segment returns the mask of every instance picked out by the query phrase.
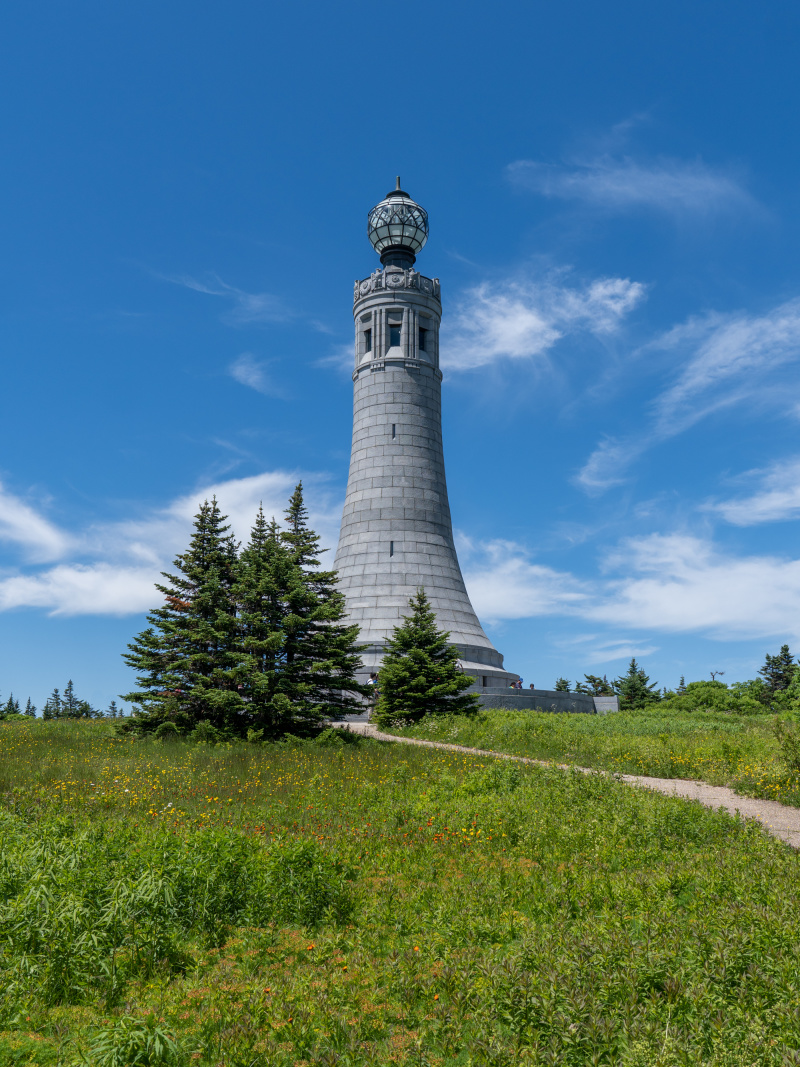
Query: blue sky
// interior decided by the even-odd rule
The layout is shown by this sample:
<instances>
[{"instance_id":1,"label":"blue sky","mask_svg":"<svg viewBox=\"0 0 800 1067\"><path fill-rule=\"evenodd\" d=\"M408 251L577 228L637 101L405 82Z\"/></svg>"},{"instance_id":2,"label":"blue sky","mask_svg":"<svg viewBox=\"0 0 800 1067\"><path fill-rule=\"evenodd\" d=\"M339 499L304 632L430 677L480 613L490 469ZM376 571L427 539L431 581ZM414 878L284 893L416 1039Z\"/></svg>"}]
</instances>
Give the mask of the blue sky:
<instances>
[{"instance_id":1,"label":"blue sky","mask_svg":"<svg viewBox=\"0 0 800 1067\"><path fill-rule=\"evenodd\" d=\"M432 234L417 266L442 281L445 445L449 487L463 570L476 608L510 668L542 687L589 672L618 675L634 653L661 685L723 669L729 681L753 676L765 653L800 640L800 391L800 158L797 50L800 10L790 3L520 3L295 4L75 3L18 5L4 15L0 44L2 183L0 270L4 383L0 464L0 690L37 701L72 676L79 694L103 706L132 683L119 655L154 603L153 579L185 545L197 503L214 489L243 537L259 501L276 513L301 475L316 524L334 546L347 475L351 413L352 282L378 265L365 237L366 211L393 186L395 174L429 212Z\"/></svg>"}]
</instances>

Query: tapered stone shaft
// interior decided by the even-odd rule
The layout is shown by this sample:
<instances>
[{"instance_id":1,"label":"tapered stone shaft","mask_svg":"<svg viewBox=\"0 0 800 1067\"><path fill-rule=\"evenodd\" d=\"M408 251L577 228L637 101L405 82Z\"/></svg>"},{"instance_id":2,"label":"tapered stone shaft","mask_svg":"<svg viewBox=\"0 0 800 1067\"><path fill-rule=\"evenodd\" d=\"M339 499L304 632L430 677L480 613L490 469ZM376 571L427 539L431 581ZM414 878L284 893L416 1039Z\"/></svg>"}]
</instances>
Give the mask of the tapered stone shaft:
<instances>
[{"instance_id":1,"label":"tapered stone shaft","mask_svg":"<svg viewBox=\"0 0 800 1067\"><path fill-rule=\"evenodd\" d=\"M398 243L383 256L384 268L355 284L354 313L356 329L352 450L345 506L335 564L350 618L361 626L364 673L378 669L387 639L409 609L409 599L423 586L442 629L450 632L450 641L458 648L464 671L475 676L477 686L507 685L518 676L503 670L503 658L485 634L468 598L455 550L445 476L441 421L441 373L439 366L440 287L438 279L425 278L413 269L414 256ZM417 211L423 210L401 194Z\"/></svg>"}]
</instances>

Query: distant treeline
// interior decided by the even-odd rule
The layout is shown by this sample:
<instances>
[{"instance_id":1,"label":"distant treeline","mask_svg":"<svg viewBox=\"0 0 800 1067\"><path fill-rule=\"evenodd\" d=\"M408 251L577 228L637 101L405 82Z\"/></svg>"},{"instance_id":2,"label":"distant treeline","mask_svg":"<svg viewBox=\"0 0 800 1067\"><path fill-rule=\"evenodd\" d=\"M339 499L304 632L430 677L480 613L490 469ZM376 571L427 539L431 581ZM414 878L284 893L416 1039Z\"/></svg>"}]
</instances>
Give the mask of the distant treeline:
<instances>
[{"instance_id":1,"label":"distant treeline","mask_svg":"<svg viewBox=\"0 0 800 1067\"><path fill-rule=\"evenodd\" d=\"M76 719L121 718L125 713L113 699L106 710L94 708L89 702L79 698L75 692L73 682L70 678L62 695L58 687L54 689L47 699L42 710L41 717L46 720L65 718ZM23 710L20 700L11 693L5 703L0 704L0 720L16 715L36 717L38 710L29 697Z\"/></svg>"},{"instance_id":2,"label":"distant treeline","mask_svg":"<svg viewBox=\"0 0 800 1067\"><path fill-rule=\"evenodd\" d=\"M659 688L658 682L653 682L633 657L626 673L610 682L608 678L585 673L583 682L578 682L574 687L566 678L557 678L555 691L586 693L597 695L618 695L621 708L636 709L662 702L681 710L702 706L723 710L735 707L741 711L756 713L767 710L775 711L800 705L800 662L796 661L787 644L783 644L777 655L767 654L756 678L727 684L717 678L724 671L712 671L710 679L686 683L683 675L676 689Z\"/></svg>"}]
</instances>

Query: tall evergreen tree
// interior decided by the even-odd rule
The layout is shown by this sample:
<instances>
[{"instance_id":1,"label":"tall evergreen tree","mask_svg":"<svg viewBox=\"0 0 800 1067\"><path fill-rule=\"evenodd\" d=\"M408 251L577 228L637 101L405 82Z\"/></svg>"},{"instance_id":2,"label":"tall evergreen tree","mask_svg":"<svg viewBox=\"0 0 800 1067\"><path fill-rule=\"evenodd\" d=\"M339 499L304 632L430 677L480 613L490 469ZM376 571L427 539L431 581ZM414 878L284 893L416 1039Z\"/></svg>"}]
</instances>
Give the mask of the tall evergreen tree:
<instances>
[{"instance_id":1,"label":"tall evergreen tree","mask_svg":"<svg viewBox=\"0 0 800 1067\"><path fill-rule=\"evenodd\" d=\"M764 679L767 689L764 695L767 702L776 693L789 688L798 666L789 650L788 644L783 644L778 655L772 656L767 653L764 666L758 672Z\"/></svg>"},{"instance_id":2,"label":"tall evergreen tree","mask_svg":"<svg viewBox=\"0 0 800 1067\"><path fill-rule=\"evenodd\" d=\"M556 681L554 691L559 692L570 692L570 681L560 676Z\"/></svg>"},{"instance_id":3,"label":"tall evergreen tree","mask_svg":"<svg viewBox=\"0 0 800 1067\"><path fill-rule=\"evenodd\" d=\"M386 643L386 650L378 678L379 694L374 717L378 723L387 723L399 718L417 720L428 714L466 714L477 710L480 706L476 694L463 692L475 681L472 677L464 674L458 668L458 649L448 644L450 633L438 630L435 615L422 587L409 602L411 610Z\"/></svg>"},{"instance_id":4,"label":"tall evergreen tree","mask_svg":"<svg viewBox=\"0 0 800 1067\"><path fill-rule=\"evenodd\" d=\"M95 712L91 705L86 701L81 699L75 694L73 681L70 679L64 691L61 701L60 716L68 718L94 718Z\"/></svg>"},{"instance_id":5,"label":"tall evergreen tree","mask_svg":"<svg viewBox=\"0 0 800 1067\"><path fill-rule=\"evenodd\" d=\"M2 709L2 713L4 716L10 714L20 714L20 705L19 700L15 700L12 692Z\"/></svg>"},{"instance_id":6,"label":"tall evergreen tree","mask_svg":"<svg viewBox=\"0 0 800 1067\"><path fill-rule=\"evenodd\" d=\"M260 506L248 543L240 557L238 580L234 591L239 613L239 630L242 654L237 671L239 690L247 706L247 716L252 728L264 730L267 737L279 736L293 726L295 711L304 701L306 689L287 673L287 623L290 613L290 596L297 586L302 587L302 573L282 540L276 521L267 522Z\"/></svg>"},{"instance_id":7,"label":"tall evergreen tree","mask_svg":"<svg viewBox=\"0 0 800 1067\"><path fill-rule=\"evenodd\" d=\"M339 590L337 571L321 569L319 558L325 550L319 548L320 536L309 528L301 482L292 495L286 514L286 526L280 536L282 544L286 547L296 571L288 596L289 613L285 626L286 641L285 646L287 680L303 692L307 712L318 718L337 718L348 711L361 710L355 694L367 695L368 689L355 678L360 665L359 626L347 623L344 596Z\"/></svg>"},{"instance_id":8,"label":"tall evergreen tree","mask_svg":"<svg viewBox=\"0 0 800 1067\"><path fill-rule=\"evenodd\" d=\"M188 550L173 561L178 574L162 572L166 582L155 587L164 595L164 604L147 615L150 626L132 643L123 658L137 673L138 688L123 697L144 709L131 725L136 729L153 730L161 721L172 720L184 731L205 720L223 731L241 732L243 702L237 688L236 670L240 659L233 588L237 575L237 548L215 498L204 502L195 518L193 535Z\"/></svg>"},{"instance_id":9,"label":"tall evergreen tree","mask_svg":"<svg viewBox=\"0 0 800 1067\"><path fill-rule=\"evenodd\" d=\"M27 701L24 713L26 716L35 717L36 713L36 708L29 697Z\"/></svg>"},{"instance_id":10,"label":"tall evergreen tree","mask_svg":"<svg viewBox=\"0 0 800 1067\"><path fill-rule=\"evenodd\" d=\"M55 688L46 701L43 710L43 719L48 720L59 718L61 714L61 698L59 690Z\"/></svg>"},{"instance_id":11,"label":"tall evergreen tree","mask_svg":"<svg viewBox=\"0 0 800 1067\"><path fill-rule=\"evenodd\" d=\"M635 658L631 659L627 673L614 681L613 688L619 696L621 708L628 710L643 708L660 700L660 694L658 690L658 683L651 683L643 668L639 667Z\"/></svg>"},{"instance_id":12,"label":"tall evergreen tree","mask_svg":"<svg viewBox=\"0 0 800 1067\"><path fill-rule=\"evenodd\" d=\"M678 694L682 694L686 692L687 686L686 688L685 678L682 674L676 691Z\"/></svg>"},{"instance_id":13,"label":"tall evergreen tree","mask_svg":"<svg viewBox=\"0 0 800 1067\"><path fill-rule=\"evenodd\" d=\"M115 699L112 699L105 713L106 717L116 719L122 715L122 711L117 705Z\"/></svg>"}]
</instances>

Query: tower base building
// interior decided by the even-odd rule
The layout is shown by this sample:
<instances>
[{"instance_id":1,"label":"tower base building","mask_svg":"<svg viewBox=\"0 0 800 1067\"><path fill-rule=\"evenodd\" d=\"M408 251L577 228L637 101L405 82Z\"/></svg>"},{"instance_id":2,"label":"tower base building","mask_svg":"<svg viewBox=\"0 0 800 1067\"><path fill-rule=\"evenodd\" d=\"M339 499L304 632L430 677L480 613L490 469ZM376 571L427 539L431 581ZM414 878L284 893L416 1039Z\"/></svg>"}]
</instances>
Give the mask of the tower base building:
<instances>
[{"instance_id":1,"label":"tower base building","mask_svg":"<svg viewBox=\"0 0 800 1067\"><path fill-rule=\"evenodd\" d=\"M335 564L349 617L360 626L364 675L379 669L387 639L409 610L409 599L423 586L442 630L448 630L465 672L474 676L478 688L508 687L518 676L503 669L503 659L484 632L468 597L456 554L445 477L441 421L441 372L439 368L440 283L414 270L415 256L428 238L427 213L400 189L399 185L369 213L368 237L381 256L382 268L354 284L355 351L353 437L347 492Z\"/></svg>"}]
</instances>

